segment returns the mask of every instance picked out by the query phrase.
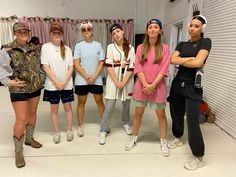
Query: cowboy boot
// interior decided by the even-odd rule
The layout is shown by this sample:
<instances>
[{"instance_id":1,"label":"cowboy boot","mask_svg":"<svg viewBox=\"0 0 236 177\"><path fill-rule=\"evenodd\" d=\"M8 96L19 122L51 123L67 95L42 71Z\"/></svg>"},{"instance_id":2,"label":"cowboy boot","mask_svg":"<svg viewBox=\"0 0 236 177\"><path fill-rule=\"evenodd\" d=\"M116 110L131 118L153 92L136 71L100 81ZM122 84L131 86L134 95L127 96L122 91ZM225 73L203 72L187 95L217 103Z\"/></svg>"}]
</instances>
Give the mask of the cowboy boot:
<instances>
[{"instance_id":1,"label":"cowboy boot","mask_svg":"<svg viewBox=\"0 0 236 177\"><path fill-rule=\"evenodd\" d=\"M24 135L18 140L14 135L13 137L15 148L15 164L17 168L20 168L25 166L25 162L23 154L23 147Z\"/></svg>"},{"instance_id":2,"label":"cowboy boot","mask_svg":"<svg viewBox=\"0 0 236 177\"><path fill-rule=\"evenodd\" d=\"M26 132L25 145L28 145L32 147L33 148L38 148L42 147L42 144L41 144L35 140L34 140L33 136L34 132L34 130L33 126L32 126L28 124L26 124Z\"/></svg>"}]
</instances>

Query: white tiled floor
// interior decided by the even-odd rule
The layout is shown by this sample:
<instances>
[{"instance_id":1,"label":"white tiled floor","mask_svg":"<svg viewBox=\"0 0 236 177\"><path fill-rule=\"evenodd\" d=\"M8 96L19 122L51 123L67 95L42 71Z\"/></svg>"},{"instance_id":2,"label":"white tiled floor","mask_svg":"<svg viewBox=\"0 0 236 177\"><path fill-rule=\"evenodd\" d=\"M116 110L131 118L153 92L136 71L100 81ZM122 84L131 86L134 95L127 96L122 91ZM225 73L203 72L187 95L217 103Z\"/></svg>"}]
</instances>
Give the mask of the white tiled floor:
<instances>
[{"instance_id":1,"label":"white tiled floor","mask_svg":"<svg viewBox=\"0 0 236 177\"><path fill-rule=\"evenodd\" d=\"M86 107L85 124L85 136L81 138L76 136L76 127L77 123L75 114L76 100L73 104L74 116L74 131L75 139L71 142L66 141L65 133L62 134L62 143L55 145L52 141L52 131L49 113L49 104L41 101L38 110L38 118L35 136L44 146L40 149L34 149L24 146L24 151L26 162L26 166L18 170L14 164L14 151L12 137L12 128L14 121L14 115L9 98L8 89L1 87L0 90L0 177L56 177L60 176L69 177L145 177L157 177L155 176L169 177L234 177L236 173L236 140L231 137L214 124L203 123L201 126L205 140L206 154L204 158L205 166L197 171L188 171L183 168L183 164L191 155L189 147L187 143L182 147L175 150L171 150L171 154L168 158L161 155L159 144L159 135L157 127L156 129L157 122L153 111L148 108L145 113L140 132L140 142L132 151L128 152L123 149L130 137L126 135L120 127L120 111L121 109L119 101L114 112L111 127L112 132L107 138L107 144L102 146L98 144L99 120L95 104L92 96L89 96L88 102ZM61 129L63 130L65 126L62 108L60 112L61 120ZM171 121L167 112L168 117L169 127L168 134L171 139ZM132 107L132 116L133 114L133 105Z\"/></svg>"}]
</instances>

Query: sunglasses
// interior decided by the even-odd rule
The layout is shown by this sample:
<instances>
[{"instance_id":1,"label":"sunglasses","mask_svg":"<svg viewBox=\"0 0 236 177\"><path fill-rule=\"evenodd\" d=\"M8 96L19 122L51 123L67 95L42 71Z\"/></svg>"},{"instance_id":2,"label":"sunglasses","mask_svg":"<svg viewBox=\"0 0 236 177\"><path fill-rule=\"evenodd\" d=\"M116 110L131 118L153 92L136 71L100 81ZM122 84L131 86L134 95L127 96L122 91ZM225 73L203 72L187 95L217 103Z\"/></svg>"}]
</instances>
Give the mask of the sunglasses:
<instances>
[{"instance_id":1,"label":"sunglasses","mask_svg":"<svg viewBox=\"0 0 236 177\"><path fill-rule=\"evenodd\" d=\"M82 33L83 32L87 32L85 31L91 32L92 30L93 29L89 27L87 28L81 28Z\"/></svg>"}]
</instances>

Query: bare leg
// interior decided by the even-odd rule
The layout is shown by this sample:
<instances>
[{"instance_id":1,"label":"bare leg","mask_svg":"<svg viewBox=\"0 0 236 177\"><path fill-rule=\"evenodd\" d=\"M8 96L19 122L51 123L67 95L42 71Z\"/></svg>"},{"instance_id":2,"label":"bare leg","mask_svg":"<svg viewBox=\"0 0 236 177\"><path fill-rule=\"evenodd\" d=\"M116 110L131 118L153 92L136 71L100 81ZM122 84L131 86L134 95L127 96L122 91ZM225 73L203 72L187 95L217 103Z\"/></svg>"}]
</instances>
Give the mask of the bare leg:
<instances>
[{"instance_id":1,"label":"bare leg","mask_svg":"<svg viewBox=\"0 0 236 177\"><path fill-rule=\"evenodd\" d=\"M167 120L165 112L165 109L157 109L156 112L157 118L159 119L158 123L159 121L160 136L160 138L165 139L166 139L167 135Z\"/></svg>"},{"instance_id":2,"label":"bare leg","mask_svg":"<svg viewBox=\"0 0 236 177\"><path fill-rule=\"evenodd\" d=\"M65 112L67 125L67 129L71 129L72 127L72 115L73 117L72 112L71 103L69 102L67 103L65 103L63 104Z\"/></svg>"},{"instance_id":3,"label":"bare leg","mask_svg":"<svg viewBox=\"0 0 236 177\"><path fill-rule=\"evenodd\" d=\"M142 118L145 108L146 107L136 107L135 109L135 113L133 121L133 136L138 136L139 129L141 125L141 122Z\"/></svg>"},{"instance_id":4,"label":"bare leg","mask_svg":"<svg viewBox=\"0 0 236 177\"><path fill-rule=\"evenodd\" d=\"M87 95L82 95L84 96L78 96L78 99L77 112L78 125L81 126L83 124L84 116L85 105L87 100Z\"/></svg>"},{"instance_id":5,"label":"bare leg","mask_svg":"<svg viewBox=\"0 0 236 177\"><path fill-rule=\"evenodd\" d=\"M102 118L105 108L103 101L103 94L93 94L94 96L95 101L97 105L98 110L100 117L101 118Z\"/></svg>"},{"instance_id":6,"label":"bare leg","mask_svg":"<svg viewBox=\"0 0 236 177\"><path fill-rule=\"evenodd\" d=\"M53 128L55 132L58 132L59 130L58 115L59 104L51 104L51 119Z\"/></svg>"}]
</instances>

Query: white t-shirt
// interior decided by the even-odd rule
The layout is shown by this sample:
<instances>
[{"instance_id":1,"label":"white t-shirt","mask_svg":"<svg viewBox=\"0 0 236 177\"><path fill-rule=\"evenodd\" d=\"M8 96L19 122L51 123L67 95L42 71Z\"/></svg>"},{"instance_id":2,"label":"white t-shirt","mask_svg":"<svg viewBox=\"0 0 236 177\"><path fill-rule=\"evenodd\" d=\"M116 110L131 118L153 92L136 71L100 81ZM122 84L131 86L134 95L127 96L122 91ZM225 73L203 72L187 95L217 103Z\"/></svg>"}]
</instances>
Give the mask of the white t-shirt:
<instances>
[{"instance_id":1,"label":"white t-shirt","mask_svg":"<svg viewBox=\"0 0 236 177\"><path fill-rule=\"evenodd\" d=\"M71 49L69 47L65 46L66 49L65 54L65 59L62 59L60 50L60 46L55 46L51 42L47 43L42 46L41 55L41 63L44 64L49 65L49 66L52 71L60 81L63 81L65 77L68 70L69 66L73 65L73 58ZM53 91L53 90L57 90L57 89L54 84L50 79L49 77L46 77L45 85L45 89ZM72 76L63 90L71 90L73 87L73 85Z\"/></svg>"}]
</instances>

